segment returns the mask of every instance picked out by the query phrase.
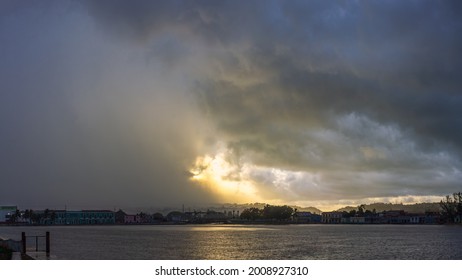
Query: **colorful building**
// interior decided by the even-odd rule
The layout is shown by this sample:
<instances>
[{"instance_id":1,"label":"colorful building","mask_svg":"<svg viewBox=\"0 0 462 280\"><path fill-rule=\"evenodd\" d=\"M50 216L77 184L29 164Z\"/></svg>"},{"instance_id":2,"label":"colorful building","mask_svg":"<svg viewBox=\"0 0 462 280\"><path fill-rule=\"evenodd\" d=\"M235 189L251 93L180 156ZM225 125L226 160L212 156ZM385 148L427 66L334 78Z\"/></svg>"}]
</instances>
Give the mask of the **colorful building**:
<instances>
[{"instance_id":1,"label":"colorful building","mask_svg":"<svg viewBox=\"0 0 462 280\"><path fill-rule=\"evenodd\" d=\"M83 210L77 211L55 210L56 211L50 210L47 216L42 219L40 223L45 224L68 225L79 225L102 224L115 224L115 212L108 210Z\"/></svg>"}]
</instances>

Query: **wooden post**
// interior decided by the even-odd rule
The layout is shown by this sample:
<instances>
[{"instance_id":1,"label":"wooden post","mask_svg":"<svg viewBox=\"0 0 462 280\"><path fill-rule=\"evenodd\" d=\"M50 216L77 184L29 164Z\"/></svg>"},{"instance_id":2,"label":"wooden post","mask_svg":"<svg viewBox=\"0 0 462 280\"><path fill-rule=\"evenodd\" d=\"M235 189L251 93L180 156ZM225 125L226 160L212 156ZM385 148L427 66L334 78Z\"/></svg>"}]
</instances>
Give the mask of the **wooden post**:
<instances>
[{"instance_id":1,"label":"wooden post","mask_svg":"<svg viewBox=\"0 0 462 280\"><path fill-rule=\"evenodd\" d=\"M26 237L25 232L22 232L21 239L22 248L21 249L21 254L26 254Z\"/></svg>"},{"instance_id":2,"label":"wooden post","mask_svg":"<svg viewBox=\"0 0 462 280\"><path fill-rule=\"evenodd\" d=\"M36 240L35 245L36 243L36 252L38 252L38 236L35 236Z\"/></svg>"},{"instance_id":3,"label":"wooden post","mask_svg":"<svg viewBox=\"0 0 462 280\"><path fill-rule=\"evenodd\" d=\"M50 232L47 231L46 234L46 256L49 257L50 255Z\"/></svg>"}]
</instances>

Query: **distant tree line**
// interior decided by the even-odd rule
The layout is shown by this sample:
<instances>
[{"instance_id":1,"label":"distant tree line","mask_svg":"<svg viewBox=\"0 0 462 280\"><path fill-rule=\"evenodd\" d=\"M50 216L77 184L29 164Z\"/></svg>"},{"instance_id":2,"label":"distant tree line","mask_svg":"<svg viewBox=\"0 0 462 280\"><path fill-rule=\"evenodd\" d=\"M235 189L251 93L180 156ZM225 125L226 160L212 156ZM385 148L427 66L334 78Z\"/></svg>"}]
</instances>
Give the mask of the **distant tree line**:
<instances>
[{"instance_id":1,"label":"distant tree line","mask_svg":"<svg viewBox=\"0 0 462 280\"><path fill-rule=\"evenodd\" d=\"M241 219L250 220L254 221L257 220L271 220L282 221L290 219L296 212L296 210L286 205L282 206L276 206L267 204L261 209L254 207L248 208L243 210L240 216Z\"/></svg>"},{"instance_id":2,"label":"distant tree line","mask_svg":"<svg viewBox=\"0 0 462 280\"><path fill-rule=\"evenodd\" d=\"M366 209L366 205L364 204L360 204L362 205L357 206L357 210L355 209L348 211L343 211L344 213L344 217L357 217L372 216L377 214L377 212L375 208L371 210L364 210Z\"/></svg>"},{"instance_id":3,"label":"distant tree line","mask_svg":"<svg viewBox=\"0 0 462 280\"><path fill-rule=\"evenodd\" d=\"M19 222L22 218L22 220L32 224L37 224L45 220L50 222L50 223L54 222L56 218L56 214L54 210L51 210L47 208L43 211L37 211L39 212L34 211L31 209L27 209L22 212L18 209L11 216L9 220L10 223L14 223Z\"/></svg>"}]
</instances>

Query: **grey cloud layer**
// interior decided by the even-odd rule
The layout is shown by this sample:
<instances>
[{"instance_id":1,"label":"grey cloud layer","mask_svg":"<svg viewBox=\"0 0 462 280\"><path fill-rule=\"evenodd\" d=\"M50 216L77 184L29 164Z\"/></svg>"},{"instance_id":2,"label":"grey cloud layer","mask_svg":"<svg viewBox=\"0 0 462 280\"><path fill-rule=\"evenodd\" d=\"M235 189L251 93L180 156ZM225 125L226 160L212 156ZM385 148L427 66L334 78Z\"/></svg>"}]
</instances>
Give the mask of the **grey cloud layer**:
<instances>
[{"instance_id":1,"label":"grey cloud layer","mask_svg":"<svg viewBox=\"0 0 462 280\"><path fill-rule=\"evenodd\" d=\"M186 177L178 176L195 157L206 151L201 140L225 142L238 163L243 158L258 167L246 177L257 185L261 197L294 200L336 199L408 195L439 195L458 190L461 176L462 136L462 85L459 77L462 71L462 35L461 5L459 1L246 1L85 1L60 4L48 4L47 8L9 8L1 17L0 36L11 43L0 46L3 61L2 106L2 148L7 152L0 165L9 171L2 181L7 185L14 183L23 186L57 185L43 190L52 192L68 181L64 178L76 178L72 191L101 179L105 187L97 188L99 194L118 189L122 198L131 192L137 201L160 192L173 203L176 192L190 191L191 196L200 189L190 188ZM35 22L25 15L30 9L39 11ZM27 179L18 170L41 173ZM61 179L46 173L60 169ZM143 187L125 188L132 180ZM293 171L283 176L270 169ZM213 130L201 130L208 122L212 122ZM153 104L154 113L139 103ZM152 137L152 152L144 142ZM52 27L51 31L39 38L37 34ZM201 192L196 198L214 199ZM133 69L126 71L113 71L119 67ZM203 114L196 115L195 103ZM46 21L42 14L54 14ZM74 143L72 150L62 143ZM62 168L63 160L71 165ZM94 174L85 178L81 173Z\"/></svg>"},{"instance_id":2,"label":"grey cloud layer","mask_svg":"<svg viewBox=\"0 0 462 280\"><path fill-rule=\"evenodd\" d=\"M105 23L106 27L119 35L133 37L142 40L153 40L167 32L187 41L204 40L212 50L219 50L217 55L211 54L221 73L202 83L208 104L219 111L226 107L239 106L253 98L275 103L261 105L266 113L273 115L271 110L284 107L290 116L304 119L308 116L307 111L323 114L328 110L338 113L361 112L383 121L399 123L429 137L438 138L456 145L461 142L462 134L452 128L461 126L459 110L461 103L459 75L462 69L462 61L459 51L462 47L461 33L460 4L456 1L437 3L430 1L361 1L357 2L301 1L253 1L244 4L231 1L138 1L131 3L124 1L111 1L112 6L103 1L90 1L89 6L90 14ZM240 77L263 76L260 82L247 87L241 87L232 81L225 81L229 77ZM212 93L207 96L207 89ZM233 108L227 110L232 114Z\"/></svg>"},{"instance_id":3,"label":"grey cloud layer","mask_svg":"<svg viewBox=\"0 0 462 280\"><path fill-rule=\"evenodd\" d=\"M237 3L204 1L177 8L174 4L156 6L175 28L144 19L156 16L143 13L133 17L125 15L120 18L135 30L143 23L149 22L139 30L157 32L183 32L188 34L190 40L204 40L220 54L211 58L217 73L199 81L196 85L199 101L207 115L211 118L236 154L250 154L253 162L259 165L297 170L310 170L324 173L324 191L355 197L412 194L442 194L458 187L462 137L460 108L462 104L461 85L458 76L461 72L461 35L460 4L456 2L439 3L416 1L377 2L310 2L256 1L247 6ZM354 128L339 127L338 121L349 117L359 116ZM271 180L263 176L261 186L272 188ZM334 134L332 139L318 136L328 132ZM322 189L311 197L323 197ZM365 171L360 181L353 178Z\"/></svg>"}]
</instances>

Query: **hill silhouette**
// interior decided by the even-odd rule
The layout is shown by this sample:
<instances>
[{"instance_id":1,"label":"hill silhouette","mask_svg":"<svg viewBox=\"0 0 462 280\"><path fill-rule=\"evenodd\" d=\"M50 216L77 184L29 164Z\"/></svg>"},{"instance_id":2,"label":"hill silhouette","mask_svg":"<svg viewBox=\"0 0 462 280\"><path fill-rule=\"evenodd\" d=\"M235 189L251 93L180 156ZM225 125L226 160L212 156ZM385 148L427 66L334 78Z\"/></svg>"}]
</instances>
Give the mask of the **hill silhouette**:
<instances>
[{"instance_id":1,"label":"hill silhouette","mask_svg":"<svg viewBox=\"0 0 462 280\"><path fill-rule=\"evenodd\" d=\"M378 212L394 210L402 210L409 213L414 213L435 212L440 212L440 207L439 203L435 202L436 203L427 203L405 204L379 203L376 203L365 205L365 210L373 211L374 209ZM356 206L349 206L338 209L337 211L344 211L348 212L352 210L356 210L359 208Z\"/></svg>"}]
</instances>

